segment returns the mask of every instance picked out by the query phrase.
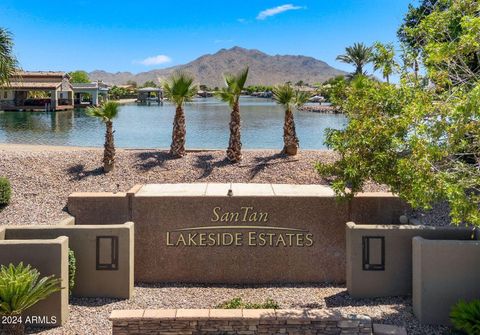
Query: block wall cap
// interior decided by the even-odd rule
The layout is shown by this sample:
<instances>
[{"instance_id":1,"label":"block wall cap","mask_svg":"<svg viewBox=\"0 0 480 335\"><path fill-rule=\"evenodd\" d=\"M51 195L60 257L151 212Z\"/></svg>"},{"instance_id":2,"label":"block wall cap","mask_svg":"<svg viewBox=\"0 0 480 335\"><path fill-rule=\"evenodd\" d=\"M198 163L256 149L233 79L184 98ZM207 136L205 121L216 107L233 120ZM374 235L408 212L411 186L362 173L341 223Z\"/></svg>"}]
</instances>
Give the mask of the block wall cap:
<instances>
[{"instance_id":1,"label":"block wall cap","mask_svg":"<svg viewBox=\"0 0 480 335\"><path fill-rule=\"evenodd\" d=\"M110 315L109 320L113 321L116 320L125 320L138 319L143 317L145 311L143 310L113 310Z\"/></svg>"},{"instance_id":2,"label":"block wall cap","mask_svg":"<svg viewBox=\"0 0 480 335\"><path fill-rule=\"evenodd\" d=\"M205 319L209 319L210 311L209 309L177 309L176 316L176 320L184 319L185 320L194 320Z\"/></svg>"},{"instance_id":3,"label":"block wall cap","mask_svg":"<svg viewBox=\"0 0 480 335\"><path fill-rule=\"evenodd\" d=\"M122 198L126 197L127 193L123 192L115 192L117 193L111 192L74 192L69 195L69 198L96 198L100 197L111 198Z\"/></svg>"},{"instance_id":4,"label":"block wall cap","mask_svg":"<svg viewBox=\"0 0 480 335\"><path fill-rule=\"evenodd\" d=\"M318 309L280 309L276 310L272 309L152 309L150 310L113 310L109 318L111 321L148 319L151 320L188 320L192 321L197 320L239 320L243 319L252 320L306 321L331 321L338 322L343 320L367 323L371 322L371 318L365 315L349 314L349 315L328 310Z\"/></svg>"}]
</instances>

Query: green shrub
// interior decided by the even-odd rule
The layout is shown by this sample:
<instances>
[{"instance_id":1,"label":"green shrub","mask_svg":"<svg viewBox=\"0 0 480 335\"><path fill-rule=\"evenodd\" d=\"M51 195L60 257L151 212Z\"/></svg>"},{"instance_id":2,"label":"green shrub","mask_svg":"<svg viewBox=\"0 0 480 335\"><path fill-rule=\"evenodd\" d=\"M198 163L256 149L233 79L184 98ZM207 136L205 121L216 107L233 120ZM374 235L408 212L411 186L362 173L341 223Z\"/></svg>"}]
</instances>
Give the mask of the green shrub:
<instances>
[{"instance_id":1,"label":"green shrub","mask_svg":"<svg viewBox=\"0 0 480 335\"><path fill-rule=\"evenodd\" d=\"M0 207L8 205L10 201L11 193L11 187L10 183L8 179L4 177L0 177Z\"/></svg>"},{"instance_id":2,"label":"green shrub","mask_svg":"<svg viewBox=\"0 0 480 335\"><path fill-rule=\"evenodd\" d=\"M265 302L261 303L256 303L246 302L242 301L242 298L238 297L236 297L232 299L224 302L216 306L216 308L225 309L277 309L279 308L279 304L275 301L271 299L267 299Z\"/></svg>"},{"instance_id":3,"label":"green shrub","mask_svg":"<svg viewBox=\"0 0 480 335\"><path fill-rule=\"evenodd\" d=\"M75 254L73 250L69 249L68 256L68 261L69 265L68 269L69 273L69 293L71 296L72 292L72 288L73 289L75 285L76 265L76 261Z\"/></svg>"},{"instance_id":4,"label":"green shrub","mask_svg":"<svg viewBox=\"0 0 480 335\"><path fill-rule=\"evenodd\" d=\"M480 334L480 300L474 300L468 303L462 300L453 306L450 314L450 318L452 323L456 329L466 332L466 334L471 335Z\"/></svg>"},{"instance_id":5,"label":"green shrub","mask_svg":"<svg viewBox=\"0 0 480 335\"><path fill-rule=\"evenodd\" d=\"M2 265L0 268L0 315L19 315L24 311L38 302L46 298L51 294L60 290L60 286L61 280L52 276L40 278L40 274L38 270L29 265L24 266L22 262L17 265L9 264L8 266Z\"/></svg>"},{"instance_id":6,"label":"green shrub","mask_svg":"<svg viewBox=\"0 0 480 335\"><path fill-rule=\"evenodd\" d=\"M40 301L45 299L53 293L62 289L61 285L61 279L51 276L40 278L40 274L38 270L29 265L24 266L22 262L16 266L12 264L0 266L0 316L20 318L24 311L36 304ZM17 319L18 322L9 323L9 322L3 324L3 330L10 335L20 335L25 333L25 324L20 321L22 319Z\"/></svg>"}]
</instances>

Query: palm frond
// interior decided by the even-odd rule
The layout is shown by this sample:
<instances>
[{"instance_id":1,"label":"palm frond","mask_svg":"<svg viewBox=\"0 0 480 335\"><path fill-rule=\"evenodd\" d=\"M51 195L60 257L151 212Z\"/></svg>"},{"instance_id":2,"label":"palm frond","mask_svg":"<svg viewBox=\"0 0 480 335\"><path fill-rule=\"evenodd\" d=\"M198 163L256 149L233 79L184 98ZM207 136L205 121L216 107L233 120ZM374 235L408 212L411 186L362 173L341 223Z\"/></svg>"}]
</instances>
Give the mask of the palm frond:
<instances>
[{"instance_id":1,"label":"palm frond","mask_svg":"<svg viewBox=\"0 0 480 335\"><path fill-rule=\"evenodd\" d=\"M221 89L219 92L216 92L216 97L232 106L237 103L243 89L244 89L248 76L249 68L247 67L236 74L224 74L224 78L226 87Z\"/></svg>"},{"instance_id":2,"label":"palm frond","mask_svg":"<svg viewBox=\"0 0 480 335\"><path fill-rule=\"evenodd\" d=\"M86 112L89 116L101 118L104 122L110 121L117 116L119 108L119 104L115 102L111 101L109 101L104 104L100 106L94 107L89 107Z\"/></svg>"},{"instance_id":3,"label":"palm frond","mask_svg":"<svg viewBox=\"0 0 480 335\"><path fill-rule=\"evenodd\" d=\"M185 72L176 72L164 83L163 87L165 96L170 100L174 102L177 106L181 106L186 102L191 101L198 91L197 87L193 85L194 79L191 75Z\"/></svg>"},{"instance_id":4,"label":"palm frond","mask_svg":"<svg viewBox=\"0 0 480 335\"><path fill-rule=\"evenodd\" d=\"M240 91L244 89L248 76L249 71L249 67L248 66L242 70L237 74L236 78L235 82L236 81L238 88Z\"/></svg>"},{"instance_id":5,"label":"palm frond","mask_svg":"<svg viewBox=\"0 0 480 335\"><path fill-rule=\"evenodd\" d=\"M306 103L307 103L311 96L308 92L302 91L298 91L298 89L295 93L295 97L294 102L295 106L298 108L302 106Z\"/></svg>"},{"instance_id":6,"label":"palm frond","mask_svg":"<svg viewBox=\"0 0 480 335\"><path fill-rule=\"evenodd\" d=\"M8 266L2 265L0 269L0 315L17 315L34 305L39 301L45 299L51 294L60 290L61 279L52 276L46 277L40 279L40 273L29 265L25 266L21 262L16 266L10 263Z\"/></svg>"},{"instance_id":7,"label":"palm frond","mask_svg":"<svg viewBox=\"0 0 480 335\"><path fill-rule=\"evenodd\" d=\"M235 94L234 94L227 88L222 88L222 89L216 92L215 91L215 95L218 99L227 103L232 107L235 101Z\"/></svg>"},{"instance_id":8,"label":"palm frond","mask_svg":"<svg viewBox=\"0 0 480 335\"><path fill-rule=\"evenodd\" d=\"M357 74L363 73L363 67L372 61L372 52L373 48L367 46L363 43L354 43L354 45L350 46L345 49L345 54L337 56L337 60L345 63L354 65L356 67L355 72Z\"/></svg>"},{"instance_id":9,"label":"palm frond","mask_svg":"<svg viewBox=\"0 0 480 335\"><path fill-rule=\"evenodd\" d=\"M8 86L10 82L10 78L14 75L18 67L18 62L16 58L13 54L13 41L11 33L7 30L3 28L0 28L0 86Z\"/></svg>"},{"instance_id":10,"label":"palm frond","mask_svg":"<svg viewBox=\"0 0 480 335\"><path fill-rule=\"evenodd\" d=\"M274 87L272 92L273 94L273 98L277 103L282 105L288 108L290 108L294 98L295 93L292 87L288 84L283 84L285 85L281 85Z\"/></svg>"}]
</instances>

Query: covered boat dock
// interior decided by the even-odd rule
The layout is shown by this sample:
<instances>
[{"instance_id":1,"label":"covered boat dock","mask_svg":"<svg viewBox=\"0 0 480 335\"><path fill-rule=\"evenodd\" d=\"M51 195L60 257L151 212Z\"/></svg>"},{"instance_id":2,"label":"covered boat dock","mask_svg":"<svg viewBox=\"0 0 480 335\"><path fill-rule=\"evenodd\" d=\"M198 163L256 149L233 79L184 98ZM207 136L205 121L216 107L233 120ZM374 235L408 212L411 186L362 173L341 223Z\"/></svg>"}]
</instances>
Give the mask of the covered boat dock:
<instances>
[{"instance_id":1,"label":"covered boat dock","mask_svg":"<svg viewBox=\"0 0 480 335\"><path fill-rule=\"evenodd\" d=\"M11 79L9 85L0 87L0 110L11 111L56 111L73 109L73 89L69 80L70 78L68 74L64 72L22 71L18 71Z\"/></svg>"},{"instance_id":2,"label":"covered boat dock","mask_svg":"<svg viewBox=\"0 0 480 335\"><path fill-rule=\"evenodd\" d=\"M163 91L161 88L155 87L143 87L145 88L140 88L138 89L138 93L137 102L141 103L145 103L156 102L159 104L163 102Z\"/></svg>"}]
</instances>

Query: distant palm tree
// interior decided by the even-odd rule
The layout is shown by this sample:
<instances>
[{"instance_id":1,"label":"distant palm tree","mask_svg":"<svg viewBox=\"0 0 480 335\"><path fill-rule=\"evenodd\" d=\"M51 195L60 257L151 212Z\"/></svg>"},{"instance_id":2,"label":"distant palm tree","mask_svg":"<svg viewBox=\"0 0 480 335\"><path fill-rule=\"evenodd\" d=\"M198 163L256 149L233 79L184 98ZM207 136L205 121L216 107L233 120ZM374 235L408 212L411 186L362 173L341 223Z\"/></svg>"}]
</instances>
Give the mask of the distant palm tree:
<instances>
[{"instance_id":1,"label":"distant palm tree","mask_svg":"<svg viewBox=\"0 0 480 335\"><path fill-rule=\"evenodd\" d=\"M354 45L346 48L346 53L342 55L337 56L337 60L345 63L355 65L355 70L354 75L364 74L364 66L372 61L372 47L368 47L363 43L354 43Z\"/></svg>"},{"instance_id":2,"label":"distant palm tree","mask_svg":"<svg viewBox=\"0 0 480 335\"><path fill-rule=\"evenodd\" d=\"M118 113L119 105L113 101L109 101L102 105L97 107L91 107L87 109L87 114L91 116L100 118L104 122L106 126L105 141L104 146L103 169L107 173L114 169L115 157L114 134L112 119L116 117Z\"/></svg>"},{"instance_id":3,"label":"distant palm tree","mask_svg":"<svg viewBox=\"0 0 480 335\"><path fill-rule=\"evenodd\" d=\"M405 45L402 45L402 52L401 56L403 65L402 69L404 73L408 73L409 69L413 69L415 81L416 80L418 79L419 66L420 68L419 61L419 52L416 50Z\"/></svg>"},{"instance_id":4,"label":"distant palm tree","mask_svg":"<svg viewBox=\"0 0 480 335\"><path fill-rule=\"evenodd\" d=\"M181 72L179 72L172 75L167 82L164 83L164 93L166 97L176 105L176 110L173 124L172 139L170 154L175 157L181 157L185 155L185 144L186 132L184 106L185 102L191 101L197 92L197 87L193 85L194 78L188 74Z\"/></svg>"},{"instance_id":5,"label":"distant palm tree","mask_svg":"<svg viewBox=\"0 0 480 335\"><path fill-rule=\"evenodd\" d=\"M284 146L282 153L289 155L296 155L299 147L299 141L296 132L294 118L292 109L295 107L300 107L308 101L310 95L306 92L294 91L292 87L288 84L277 86L273 88L273 97L276 102L285 107L284 132L283 136L284 142Z\"/></svg>"},{"instance_id":6,"label":"distant palm tree","mask_svg":"<svg viewBox=\"0 0 480 335\"><path fill-rule=\"evenodd\" d=\"M18 67L18 63L16 58L13 54L13 42L11 34L9 31L3 28L0 28L0 86L4 86L9 84L11 76L13 75Z\"/></svg>"},{"instance_id":7,"label":"distant palm tree","mask_svg":"<svg viewBox=\"0 0 480 335\"><path fill-rule=\"evenodd\" d=\"M392 74L399 69L399 66L395 59L395 52L393 44L389 43L390 44L384 44L380 42L376 42L374 45L372 59L374 66L374 71L381 70L383 78L389 83L389 79L391 74Z\"/></svg>"},{"instance_id":8,"label":"distant palm tree","mask_svg":"<svg viewBox=\"0 0 480 335\"><path fill-rule=\"evenodd\" d=\"M227 150L227 158L232 162L239 162L242 158L241 147L242 147L240 130L241 124L240 115L239 100L242 90L243 90L248 76L249 68L247 67L235 75L233 74L225 74L224 76L225 82L227 87L223 88L217 93L217 97L223 101L229 103L229 105L232 109L231 113L230 130L229 146Z\"/></svg>"}]
</instances>

